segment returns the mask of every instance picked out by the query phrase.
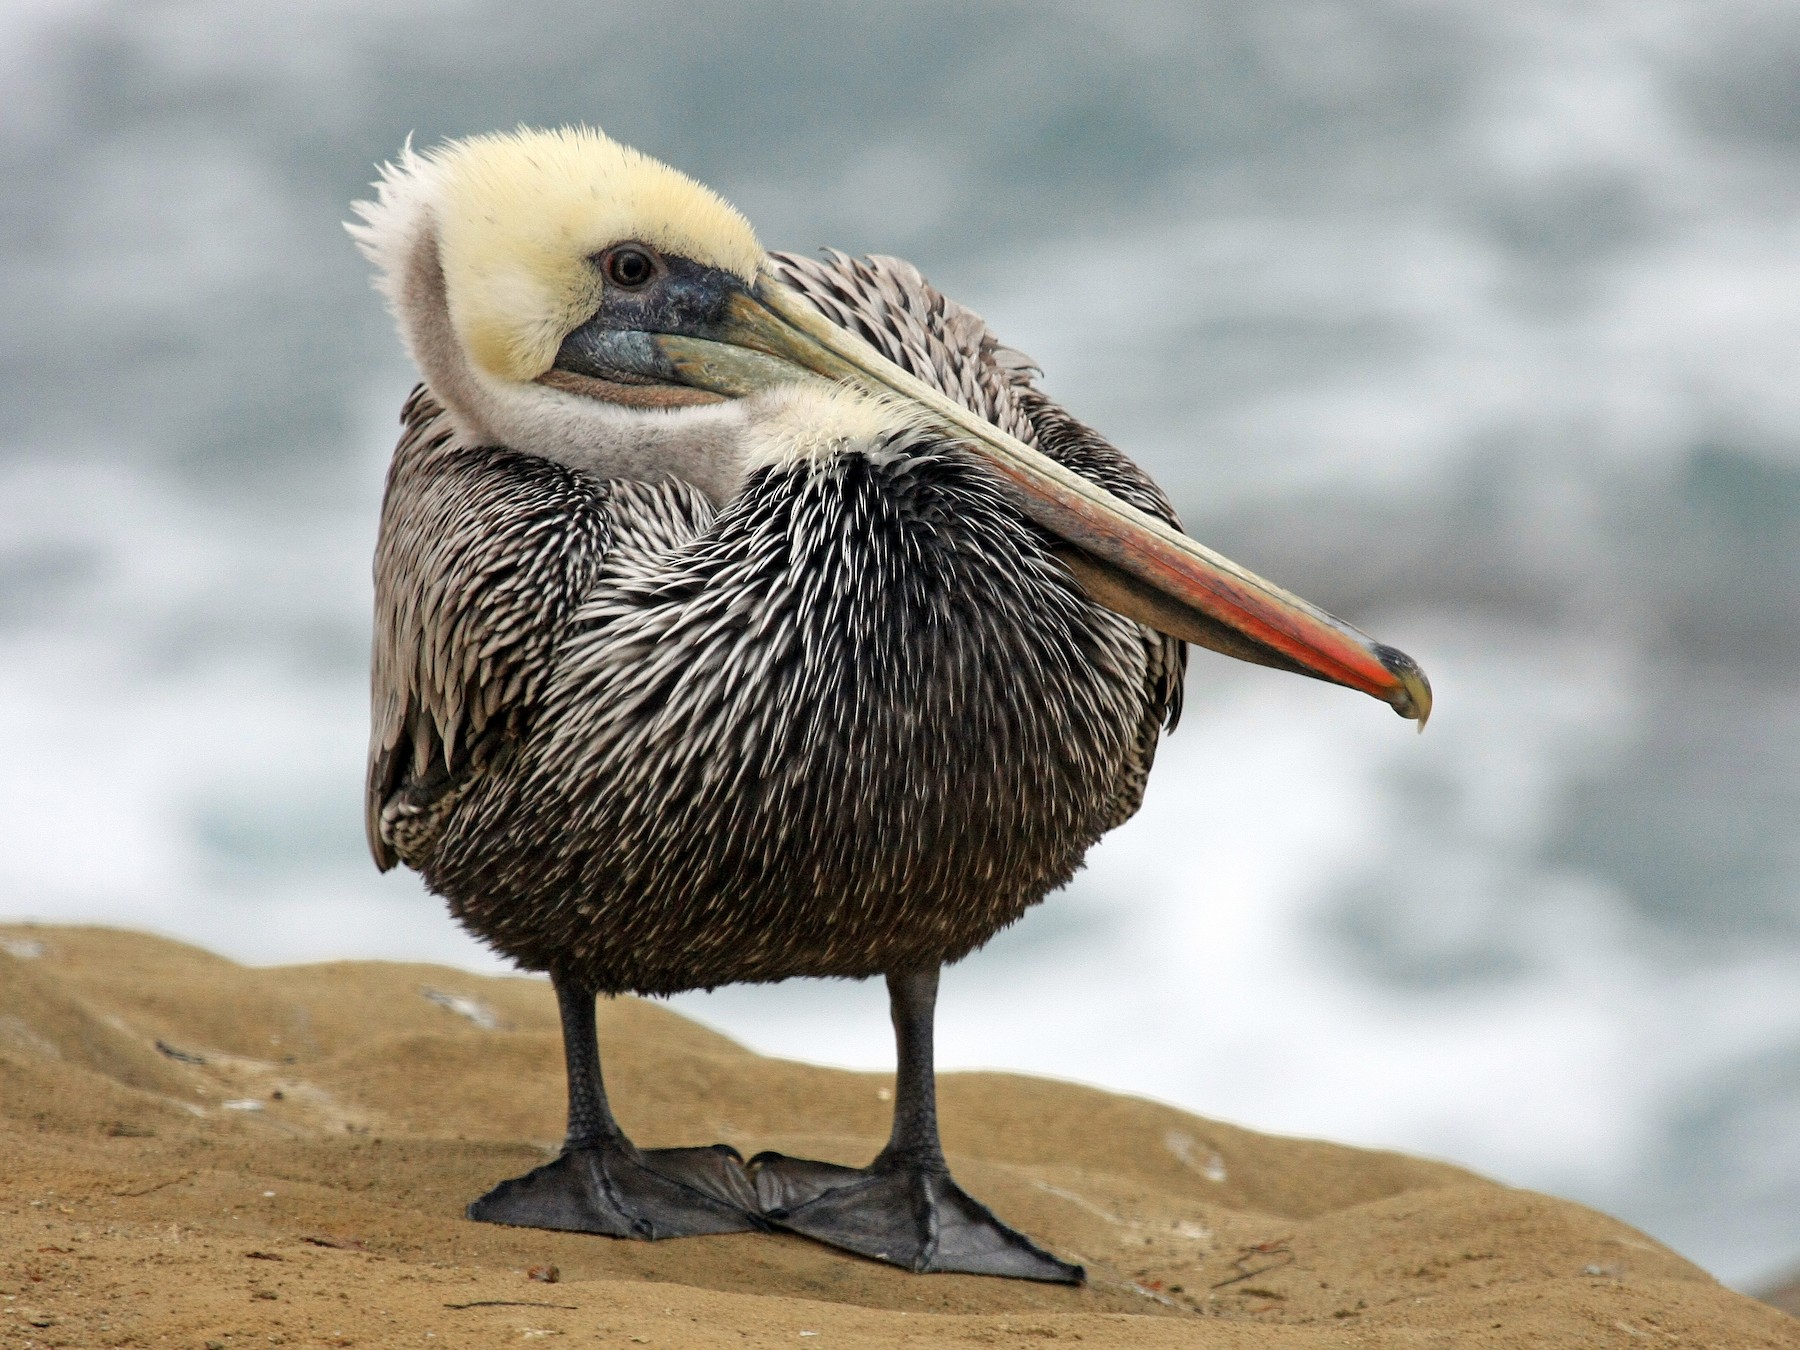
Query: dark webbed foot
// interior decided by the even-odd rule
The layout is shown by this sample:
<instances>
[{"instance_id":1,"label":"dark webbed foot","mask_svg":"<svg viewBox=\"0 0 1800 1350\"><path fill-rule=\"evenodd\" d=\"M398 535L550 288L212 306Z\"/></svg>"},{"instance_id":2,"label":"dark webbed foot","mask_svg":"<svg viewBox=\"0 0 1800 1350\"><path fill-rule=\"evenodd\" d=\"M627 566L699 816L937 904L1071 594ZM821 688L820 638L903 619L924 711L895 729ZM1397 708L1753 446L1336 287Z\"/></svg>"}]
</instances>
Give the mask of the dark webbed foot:
<instances>
[{"instance_id":1,"label":"dark webbed foot","mask_svg":"<svg viewBox=\"0 0 1800 1350\"><path fill-rule=\"evenodd\" d=\"M468 1206L466 1216L477 1221L650 1240L766 1228L740 1154L727 1146L640 1150L624 1135L607 1102L596 1041L594 993L576 983L552 974L563 1025L569 1096L569 1131L562 1155L555 1160L500 1185Z\"/></svg>"},{"instance_id":2,"label":"dark webbed foot","mask_svg":"<svg viewBox=\"0 0 1800 1350\"><path fill-rule=\"evenodd\" d=\"M739 1155L727 1146L640 1151L622 1144L596 1143L567 1148L556 1160L500 1185L468 1206L467 1215L474 1220L516 1226L584 1232L645 1240L744 1231L765 1226L755 1216L759 1204Z\"/></svg>"},{"instance_id":3,"label":"dark webbed foot","mask_svg":"<svg viewBox=\"0 0 1800 1350\"><path fill-rule=\"evenodd\" d=\"M1086 1278L1082 1267L1060 1260L996 1218L988 1208L962 1190L941 1163L908 1164L879 1160L868 1169L856 1169L765 1152L752 1159L749 1168L764 1218L773 1225L858 1254L920 1272L956 1272L1079 1284Z\"/></svg>"},{"instance_id":4,"label":"dark webbed foot","mask_svg":"<svg viewBox=\"0 0 1800 1350\"><path fill-rule=\"evenodd\" d=\"M889 973L888 981L898 1054L893 1131L886 1149L864 1170L764 1152L748 1164L763 1217L770 1225L918 1272L956 1272L1079 1284L1086 1278L1082 1267L1058 1259L1003 1222L955 1183L944 1160L937 1127L932 1031L939 972L929 969Z\"/></svg>"}]
</instances>

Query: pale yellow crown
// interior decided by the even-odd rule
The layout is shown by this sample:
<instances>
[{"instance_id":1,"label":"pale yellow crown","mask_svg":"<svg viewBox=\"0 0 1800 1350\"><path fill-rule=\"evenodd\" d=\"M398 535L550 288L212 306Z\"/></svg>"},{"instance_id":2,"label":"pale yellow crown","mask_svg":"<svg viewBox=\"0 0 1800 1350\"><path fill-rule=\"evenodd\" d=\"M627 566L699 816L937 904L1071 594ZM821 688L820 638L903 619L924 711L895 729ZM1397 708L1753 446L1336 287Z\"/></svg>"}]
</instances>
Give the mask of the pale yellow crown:
<instances>
[{"instance_id":1,"label":"pale yellow crown","mask_svg":"<svg viewBox=\"0 0 1800 1350\"><path fill-rule=\"evenodd\" d=\"M598 308L603 281L590 258L607 246L633 239L753 281L764 259L763 250L747 220L716 193L660 162L587 127L485 135L448 143L427 153L423 166L436 181L432 204L452 323L469 358L493 376L530 381L548 370L563 339Z\"/></svg>"}]
</instances>

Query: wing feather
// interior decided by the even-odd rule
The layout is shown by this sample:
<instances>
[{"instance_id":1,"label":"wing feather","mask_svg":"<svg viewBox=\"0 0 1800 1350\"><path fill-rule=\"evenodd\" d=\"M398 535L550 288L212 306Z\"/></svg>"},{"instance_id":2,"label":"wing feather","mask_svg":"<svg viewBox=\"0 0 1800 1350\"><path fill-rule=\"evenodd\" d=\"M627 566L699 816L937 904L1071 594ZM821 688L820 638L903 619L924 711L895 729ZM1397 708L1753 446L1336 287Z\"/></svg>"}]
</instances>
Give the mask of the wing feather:
<instances>
[{"instance_id":1,"label":"wing feather","mask_svg":"<svg viewBox=\"0 0 1800 1350\"><path fill-rule=\"evenodd\" d=\"M570 613L593 585L612 539L608 486L544 460L501 449L460 444L435 400L420 386L403 410L404 433L390 469L375 560L376 613L372 666L372 723L365 813L369 845L383 871L427 848L436 824L469 780L523 734L547 678Z\"/></svg>"}]
</instances>

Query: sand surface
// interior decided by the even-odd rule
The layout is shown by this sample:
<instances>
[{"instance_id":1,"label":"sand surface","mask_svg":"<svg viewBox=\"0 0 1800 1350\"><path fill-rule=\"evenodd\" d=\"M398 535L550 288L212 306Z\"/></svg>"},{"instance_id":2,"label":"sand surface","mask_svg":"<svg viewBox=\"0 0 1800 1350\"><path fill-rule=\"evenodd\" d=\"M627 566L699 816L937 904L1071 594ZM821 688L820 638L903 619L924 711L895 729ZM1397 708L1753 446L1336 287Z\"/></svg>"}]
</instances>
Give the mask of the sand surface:
<instances>
[{"instance_id":1,"label":"sand surface","mask_svg":"<svg viewBox=\"0 0 1800 1350\"><path fill-rule=\"evenodd\" d=\"M528 1343L672 1346L1219 1346L1800 1346L1800 1321L1725 1289L1694 1265L1624 1224L1567 1202L1503 1187L1448 1165L1323 1143L1266 1137L1162 1106L1053 1082L991 1073L945 1075L941 1089L946 1149L960 1181L1010 1221L1090 1271L1085 1289L901 1272L787 1236L750 1234L649 1244L476 1225L461 1217L466 1201L551 1155L562 1132L563 1093L555 1006L546 983L379 962L252 970L170 941L105 929L0 927L0 1346L480 1346ZM644 1145L728 1142L861 1164L886 1136L890 1078L764 1059L654 1004L622 999L600 1010L608 1080L623 1124Z\"/></svg>"}]
</instances>

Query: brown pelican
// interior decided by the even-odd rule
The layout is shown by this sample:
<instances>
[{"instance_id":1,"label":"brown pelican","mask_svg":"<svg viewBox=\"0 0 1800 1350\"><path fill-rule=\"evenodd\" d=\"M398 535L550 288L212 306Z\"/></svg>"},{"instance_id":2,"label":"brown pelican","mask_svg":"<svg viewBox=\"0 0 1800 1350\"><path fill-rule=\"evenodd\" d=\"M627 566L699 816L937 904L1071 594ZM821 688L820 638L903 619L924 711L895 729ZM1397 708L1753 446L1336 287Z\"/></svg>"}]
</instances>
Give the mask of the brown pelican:
<instances>
[{"instance_id":1,"label":"brown pelican","mask_svg":"<svg viewBox=\"0 0 1800 1350\"><path fill-rule=\"evenodd\" d=\"M378 865L414 867L475 935L555 984L566 1045L570 1124L562 1156L471 1204L480 1221L650 1238L776 1227L911 1268L1079 1282L1083 1273L1005 1225L952 1180L939 1145L931 1047L938 974L1070 878L1095 840L1136 811L1161 728L1178 716L1187 642L1363 690L1423 723L1431 696L1413 662L1189 540L1163 492L1125 456L1038 391L1033 365L898 259L768 255L737 211L678 172L586 129L476 137L390 164L353 226L421 373L388 478L377 553L368 833ZM638 1150L612 1117L594 1036L596 994L662 994L741 981L885 975L899 1050L892 1139L866 1169L713 1148Z\"/></svg>"}]
</instances>

